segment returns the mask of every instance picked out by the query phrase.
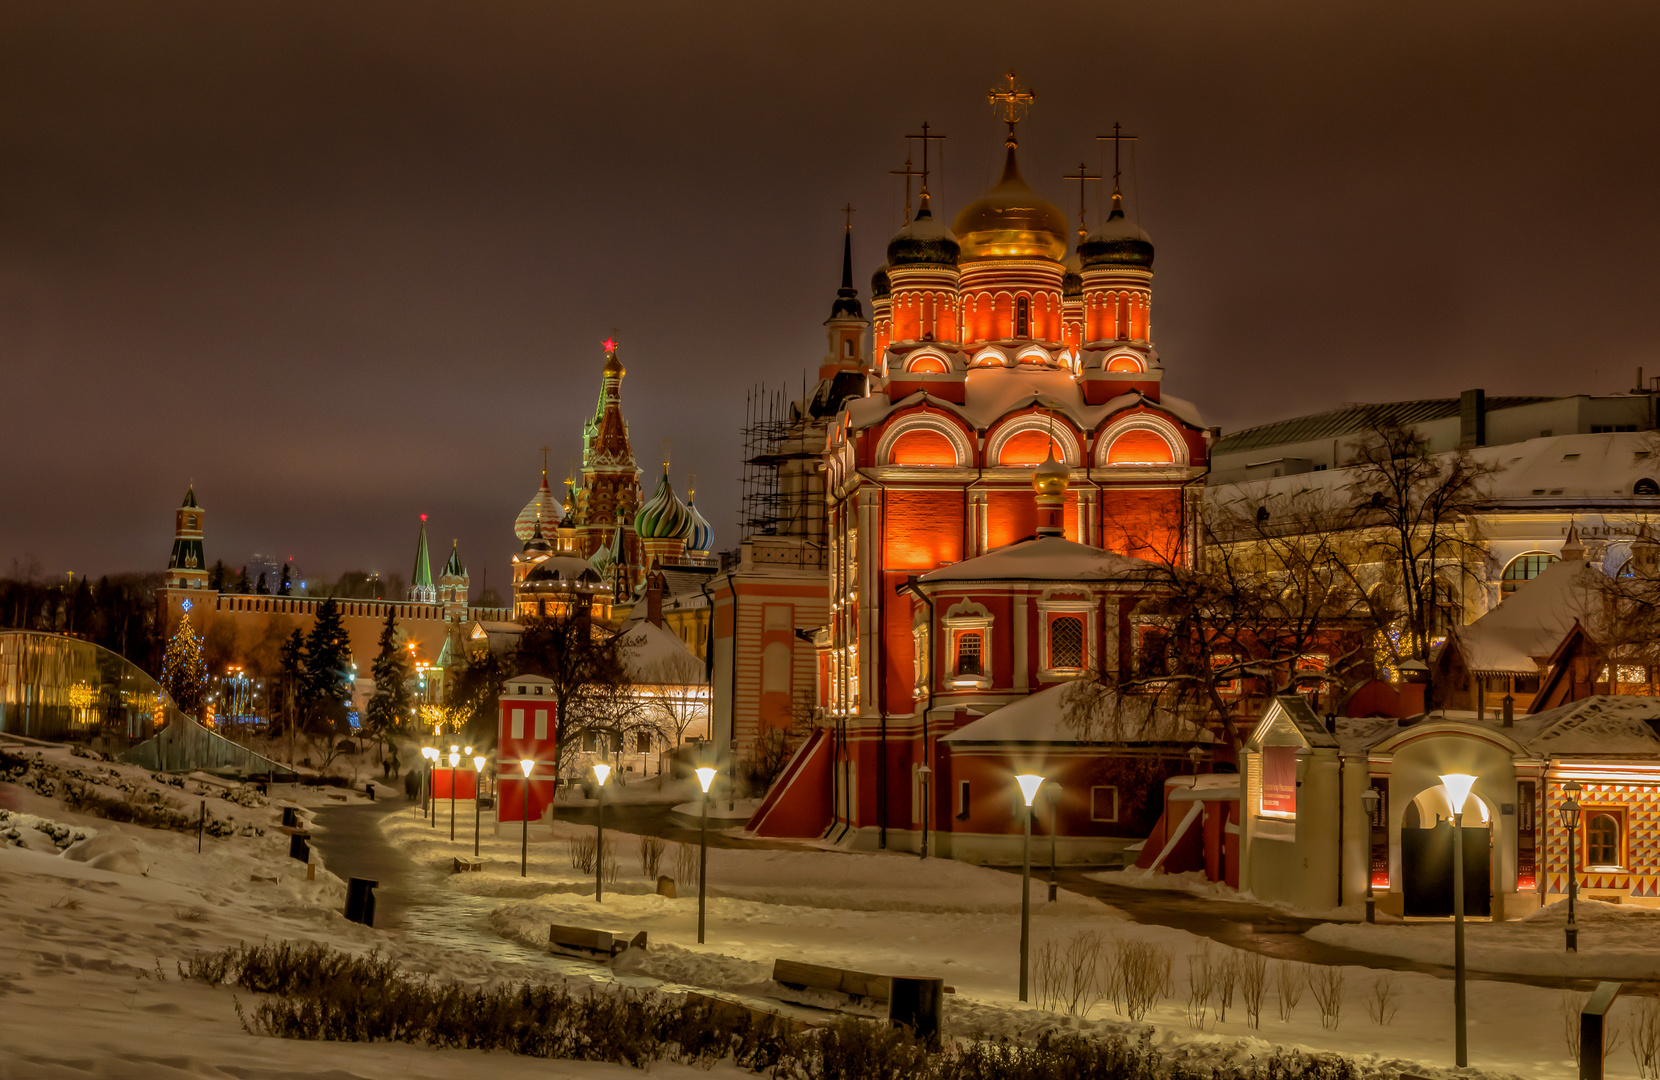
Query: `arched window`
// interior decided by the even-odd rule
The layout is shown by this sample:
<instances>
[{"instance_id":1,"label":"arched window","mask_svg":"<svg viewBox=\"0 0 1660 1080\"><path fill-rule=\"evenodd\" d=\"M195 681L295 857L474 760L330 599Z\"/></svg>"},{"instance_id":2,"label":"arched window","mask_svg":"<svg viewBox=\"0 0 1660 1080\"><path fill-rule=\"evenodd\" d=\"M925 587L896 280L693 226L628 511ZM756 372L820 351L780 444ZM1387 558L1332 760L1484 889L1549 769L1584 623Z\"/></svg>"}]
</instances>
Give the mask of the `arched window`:
<instances>
[{"instance_id":1,"label":"arched window","mask_svg":"<svg viewBox=\"0 0 1660 1080\"><path fill-rule=\"evenodd\" d=\"M1052 446L1057 462L1066 460L1064 449L1044 430L1026 430L1013 435L1003 443L998 455L998 466L1034 466L1043 463Z\"/></svg>"},{"instance_id":2,"label":"arched window","mask_svg":"<svg viewBox=\"0 0 1660 1080\"><path fill-rule=\"evenodd\" d=\"M918 428L903 432L895 441L889 453L889 463L898 465L953 466L959 464L956 448L944 434L928 428Z\"/></svg>"},{"instance_id":3,"label":"arched window","mask_svg":"<svg viewBox=\"0 0 1660 1080\"><path fill-rule=\"evenodd\" d=\"M1030 315L1030 299L1023 296L1017 299L1016 306L1016 317L1015 336L1021 338L1029 337Z\"/></svg>"},{"instance_id":4,"label":"arched window","mask_svg":"<svg viewBox=\"0 0 1660 1080\"><path fill-rule=\"evenodd\" d=\"M1050 669L1079 669L1083 668L1083 625L1081 617L1069 616L1057 616L1050 622L1049 639Z\"/></svg>"},{"instance_id":5,"label":"arched window","mask_svg":"<svg viewBox=\"0 0 1660 1080\"><path fill-rule=\"evenodd\" d=\"M1107 372L1124 373L1139 373L1145 369L1135 357L1127 355L1119 355L1110 359L1106 367Z\"/></svg>"},{"instance_id":6,"label":"arched window","mask_svg":"<svg viewBox=\"0 0 1660 1080\"><path fill-rule=\"evenodd\" d=\"M1145 429L1132 429L1118 436L1111 445L1108 452L1108 464L1170 464L1176 459L1168 442L1156 432Z\"/></svg>"},{"instance_id":7,"label":"arched window","mask_svg":"<svg viewBox=\"0 0 1660 1080\"><path fill-rule=\"evenodd\" d=\"M948 370L944 361L938 357L925 355L912 360L907 367L907 372L913 374L944 374Z\"/></svg>"},{"instance_id":8,"label":"arched window","mask_svg":"<svg viewBox=\"0 0 1660 1080\"><path fill-rule=\"evenodd\" d=\"M1524 582L1538 576L1545 568L1559 560L1558 555L1542 552L1531 552L1514 558L1504 569L1501 580L1501 591L1505 594L1513 593Z\"/></svg>"},{"instance_id":9,"label":"arched window","mask_svg":"<svg viewBox=\"0 0 1660 1080\"><path fill-rule=\"evenodd\" d=\"M1586 857L1588 865L1616 867L1623 865L1621 847L1620 824L1617 818L1609 814L1597 814L1588 819L1586 836Z\"/></svg>"},{"instance_id":10,"label":"arched window","mask_svg":"<svg viewBox=\"0 0 1660 1080\"><path fill-rule=\"evenodd\" d=\"M978 631L966 631L958 634L956 641L956 653L955 674L977 676L983 673L982 659L983 645L983 634Z\"/></svg>"},{"instance_id":11,"label":"arched window","mask_svg":"<svg viewBox=\"0 0 1660 1080\"><path fill-rule=\"evenodd\" d=\"M1633 488L1633 494L1641 496L1660 496L1660 483L1654 479L1645 477L1637 480Z\"/></svg>"}]
</instances>

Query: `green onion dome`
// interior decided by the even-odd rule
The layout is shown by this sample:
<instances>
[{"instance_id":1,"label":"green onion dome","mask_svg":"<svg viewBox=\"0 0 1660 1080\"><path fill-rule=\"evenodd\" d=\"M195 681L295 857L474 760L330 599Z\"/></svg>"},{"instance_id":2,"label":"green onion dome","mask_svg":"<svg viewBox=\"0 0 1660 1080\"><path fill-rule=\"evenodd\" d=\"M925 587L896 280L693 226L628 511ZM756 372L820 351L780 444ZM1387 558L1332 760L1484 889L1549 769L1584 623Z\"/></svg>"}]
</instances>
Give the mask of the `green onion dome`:
<instances>
[{"instance_id":1,"label":"green onion dome","mask_svg":"<svg viewBox=\"0 0 1660 1080\"><path fill-rule=\"evenodd\" d=\"M1083 268L1124 266L1151 269L1154 261L1154 247L1147 234L1127 219L1123 212L1121 195L1114 191L1111 211L1106 222L1079 244L1079 254Z\"/></svg>"},{"instance_id":2,"label":"green onion dome","mask_svg":"<svg viewBox=\"0 0 1660 1080\"><path fill-rule=\"evenodd\" d=\"M692 527L691 515L685 504L680 501L673 491L665 462L663 476L654 494L639 510L634 519L635 532L642 540L653 539L684 539Z\"/></svg>"},{"instance_id":3,"label":"green onion dome","mask_svg":"<svg viewBox=\"0 0 1660 1080\"><path fill-rule=\"evenodd\" d=\"M960 250L958 241L950 229L933 218L925 196L915 218L895 235L888 245L887 252L889 266L924 265L956 266Z\"/></svg>"}]
</instances>

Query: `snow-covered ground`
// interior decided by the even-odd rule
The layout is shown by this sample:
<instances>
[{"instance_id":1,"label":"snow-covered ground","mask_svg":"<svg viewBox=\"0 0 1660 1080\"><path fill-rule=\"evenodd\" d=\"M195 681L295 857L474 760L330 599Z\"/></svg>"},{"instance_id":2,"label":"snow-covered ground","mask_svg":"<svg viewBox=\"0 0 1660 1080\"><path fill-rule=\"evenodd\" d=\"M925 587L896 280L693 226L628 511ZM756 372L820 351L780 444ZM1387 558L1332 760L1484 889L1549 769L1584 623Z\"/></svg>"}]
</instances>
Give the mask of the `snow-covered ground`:
<instances>
[{"instance_id":1,"label":"snow-covered ground","mask_svg":"<svg viewBox=\"0 0 1660 1080\"><path fill-rule=\"evenodd\" d=\"M619 960L619 972L760 997L780 992L770 980L772 961L781 957L881 973L940 976L958 992L948 1000L947 1021L954 1031L1028 1036L1055 1024L1101 1032L1129 1028L1108 1003L1095 1007L1083 1022L1021 1005L1017 999L1020 881L1011 873L912 855L757 849L710 848L706 946L697 946L695 884L674 899L658 896L640 866L637 837L607 829L620 874L596 905L592 877L570 867L569 841L594 832L575 823L532 824L529 876L519 877L520 832L511 825L482 841L486 870L449 877L450 888L497 902L488 920L502 936L530 947L545 947L550 923L649 932L650 948ZM1063 890L1057 904L1045 903L1046 884L1033 883L1033 949L1086 932L1151 941L1168 949L1174 960L1173 990L1148 1016L1161 1043L1218 1057L1260 1053L1273 1043L1361 1055L1370 1075L1393 1077L1399 1069L1431 1077L1452 1059L1452 983L1431 976L1345 968L1342 1013L1335 1031L1323 1029L1310 991L1305 990L1289 1022L1280 1022L1272 972L1260 1031L1250 1029L1236 1000L1226 1022L1193 1026L1185 1016L1189 958L1204 947L1191 933L1135 923L1098 902ZM1470 1054L1486 1076L1512 1075L1542 1080L1575 1076L1563 1039L1559 991L1477 980L1470 988ZM453 845L410 810L384 818L383 831L418 862L439 871L457 854L471 854L471 840ZM1387 1026L1369 1020L1366 1003L1379 979L1390 981L1398 1011ZM1610 1077L1638 1075L1630 1056L1610 1058ZM676 852L670 844L660 872L672 874Z\"/></svg>"},{"instance_id":2,"label":"snow-covered ground","mask_svg":"<svg viewBox=\"0 0 1660 1080\"><path fill-rule=\"evenodd\" d=\"M1565 948L1566 901L1557 902L1521 920L1495 923L1472 921L1466 926L1466 962L1471 969L1491 972L1633 980L1660 979L1660 910L1582 900L1577 903L1578 951L1570 954ZM1321 942L1386 955L1444 964L1452 957L1453 926L1448 922L1428 923L1322 924L1306 935Z\"/></svg>"}]
</instances>

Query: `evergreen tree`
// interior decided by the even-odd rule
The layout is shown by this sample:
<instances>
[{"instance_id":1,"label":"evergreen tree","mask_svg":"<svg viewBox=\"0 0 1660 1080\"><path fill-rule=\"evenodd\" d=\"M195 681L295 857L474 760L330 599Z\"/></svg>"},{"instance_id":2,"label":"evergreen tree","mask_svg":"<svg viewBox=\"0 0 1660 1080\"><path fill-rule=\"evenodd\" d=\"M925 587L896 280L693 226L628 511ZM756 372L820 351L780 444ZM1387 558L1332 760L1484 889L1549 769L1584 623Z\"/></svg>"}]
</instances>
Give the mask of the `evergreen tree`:
<instances>
[{"instance_id":1,"label":"evergreen tree","mask_svg":"<svg viewBox=\"0 0 1660 1080\"><path fill-rule=\"evenodd\" d=\"M326 722L337 730L344 729L346 707L351 697L351 654L349 637L344 629L339 607L331 597L317 608L316 620L307 641L305 682L308 710L314 722Z\"/></svg>"},{"instance_id":2,"label":"evergreen tree","mask_svg":"<svg viewBox=\"0 0 1660 1080\"><path fill-rule=\"evenodd\" d=\"M221 559L216 561L211 570L208 586L210 590L217 592L225 591L226 581L226 569Z\"/></svg>"},{"instance_id":3,"label":"evergreen tree","mask_svg":"<svg viewBox=\"0 0 1660 1080\"><path fill-rule=\"evenodd\" d=\"M282 567L281 575L278 590L278 595L287 596L291 594L291 587L290 566L286 561Z\"/></svg>"},{"instance_id":4,"label":"evergreen tree","mask_svg":"<svg viewBox=\"0 0 1660 1080\"><path fill-rule=\"evenodd\" d=\"M405 728L410 718L411 698L408 687L409 669L405 651L397 643L393 610L389 610L379 641L380 651L373 664L374 692L367 706L366 728L373 734L384 738Z\"/></svg>"},{"instance_id":5,"label":"evergreen tree","mask_svg":"<svg viewBox=\"0 0 1660 1080\"><path fill-rule=\"evenodd\" d=\"M285 727L297 722L305 706L305 673L306 663L304 634L296 628L285 642L281 651L279 666L280 683L283 695L282 713L286 720Z\"/></svg>"},{"instance_id":6,"label":"evergreen tree","mask_svg":"<svg viewBox=\"0 0 1660 1080\"><path fill-rule=\"evenodd\" d=\"M265 573L261 572L258 578L255 588L256 594L265 595L269 594L269 589Z\"/></svg>"},{"instance_id":7,"label":"evergreen tree","mask_svg":"<svg viewBox=\"0 0 1660 1080\"><path fill-rule=\"evenodd\" d=\"M201 640L193 633L188 615L181 619L178 629L165 651L160 682L181 712L198 719L205 698L207 685L207 668L202 655Z\"/></svg>"},{"instance_id":8,"label":"evergreen tree","mask_svg":"<svg viewBox=\"0 0 1660 1080\"><path fill-rule=\"evenodd\" d=\"M240 594L246 595L251 593L251 585L246 566L241 568L236 585L236 592Z\"/></svg>"}]
</instances>

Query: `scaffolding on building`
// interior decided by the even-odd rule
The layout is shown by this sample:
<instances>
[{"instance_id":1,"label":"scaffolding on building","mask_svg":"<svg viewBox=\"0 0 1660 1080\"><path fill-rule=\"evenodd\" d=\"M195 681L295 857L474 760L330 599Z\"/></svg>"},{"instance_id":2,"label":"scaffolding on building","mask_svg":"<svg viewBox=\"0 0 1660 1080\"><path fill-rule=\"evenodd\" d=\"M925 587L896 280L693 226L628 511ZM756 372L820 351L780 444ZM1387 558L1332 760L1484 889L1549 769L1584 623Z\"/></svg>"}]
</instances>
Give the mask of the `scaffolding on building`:
<instances>
[{"instance_id":1,"label":"scaffolding on building","mask_svg":"<svg viewBox=\"0 0 1660 1080\"><path fill-rule=\"evenodd\" d=\"M804 516L823 512L823 508L798 481L792 490L780 480L785 471L801 474L812 471L807 463L818 456L819 449L806 434L800 407L786 386L769 387L764 383L752 388L746 395L746 421L743 430L743 474L741 479L740 538L747 541L755 537L801 537L814 549L811 562L822 562L822 544L812 541L819 532ZM790 462L801 462L801 468L787 470ZM806 397L807 387L803 379L802 400Z\"/></svg>"}]
</instances>

